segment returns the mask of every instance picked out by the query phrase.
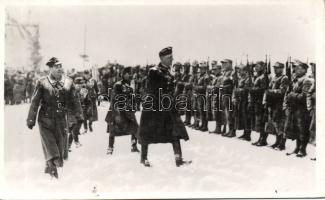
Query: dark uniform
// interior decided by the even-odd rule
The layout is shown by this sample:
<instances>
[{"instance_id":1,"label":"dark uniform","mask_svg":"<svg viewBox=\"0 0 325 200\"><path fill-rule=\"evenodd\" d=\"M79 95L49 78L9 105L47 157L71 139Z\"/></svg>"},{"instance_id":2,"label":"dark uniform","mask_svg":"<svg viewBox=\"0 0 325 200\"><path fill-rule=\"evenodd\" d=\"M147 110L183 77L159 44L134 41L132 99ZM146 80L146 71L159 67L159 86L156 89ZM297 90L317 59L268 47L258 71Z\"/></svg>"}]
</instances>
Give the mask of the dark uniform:
<instances>
[{"instance_id":1,"label":"dark uniform","mask_svg":"<svg viewBox=\"0 0 325 200\"><path fill-rule=\"evenodd\" d=\"M37 83L33 96L27 119L27 125L31 130L36 122L37 112L38 114L38 121L42 145L46 163L46 167L45 172L53 176L57 177L56 167L63 167L63 160L68 157L68 152L67 123L67 110L73 109L78 120L82 120L82 114L79 101L75 94L75 89L72 80L66 77L62 77L62 79L58 81L54 80L49 74L49 76L41 78ZM51 67L60 62L55 58L53 58L46 64Z\"/></svg>"},{"instance_id":2,"label":"dark uniform","mask_svg":"<svg viewBox=\"0 0 325 200\"><path fill-rule=\"evenodd\" d=\"M90 72L86 71L84 73L87 77L85 77L85 80L88 98L90 100L90 104L87 104L87 111L88 112L84 113L85 120L84 118L84 129L86 133L88 129L88 126L91 133L93 131L92 127L92 123L96 121L98 121L97 99L99 91L96 80L93 80L95 79L89 77L90 76Z\"/></svg>"},{"instance_id":3,"label":"dark uniform","mask_svg":"<svg viewBox=\"0 0 325 200\"><path fill-rule=\"evenodd\" d=\"M141 162L146 166L150 166L150 165L147 159L148 145L156 143L172 143L174 151L176 163L177 167L186 163L183 161L180 143L180 139L188 140L189 138L184 125L175 107L174 99L171 99L175 91L175 80L168 67L160 63L158 66L150 69L148 77L147 94L147 101L150 101L149 106L143 102L143 111L141 115L140 124L137 135L140 144L142 145L141 150ZM159 101L159 90L162 96L164 94L169 96L168 100L171 100L171 110L168 109L161 109L160 102L164 108L168 108L169 102L167 103L163 100ZM160 51L159 55L161 59L172 54L172 50L170 46Z\"/></svg>"},{"instance_id":4,"label":"dark uniform","mask_svg":"<svg viewBox=\"0 0 325 200\"><path fill-rule=\"evenodd\" d=\"M197 98L197 92L195 89L198 83L198 80L199 76L197 71L199 66L197 61L194 61L192 65L192 74L190 80L190 85L188 85L188 92L191 92L190 99L191 97L191 105L192 115L194 119L193 125L192 123L190 126L192 128L197 129L199 128L200 118L199 112L198 109L198 102L196 96Z\"/></svg>"},{"instance_id":5,"label":"dark uniform","mask_svg":"<svg viewBox=\"0 0 325 200\"><path fill-rule=\"evenodd\" d=\"M29 102L31 100L34 89L35 89L34 78L31 72L29 73L28 74L26 80L26 97Z\"/></svg>"},{"instance_id":6,"label":"dark uniform","mask_svg":"<svg viewBox=\"0 0 325 200\"><path fill-rule=\"evenodd\" d=\"M265 91L268 89L268 75L265 74L265 63L262 61L260 61L255 64L255 68L257 67L261 68L257 72L257 76L253 82L253 86L250 91L249 98L249 107L252 111L252 130L253 130L260 133L260 135L258 141L254 142L253 145L260 146L266 146L267 144L267 138L268 134L265 131L265 109L263 105L263 99Z\"/></svg>"},{"instance_id":7,"label":"dark uniform","mask_svg":"<svg viewBox=\"0 0 325 200\"><path fill-rule=\"evenodd\" d=\"M190 125L191 121L191 92L190 81L191 77L190 72L190 63L186 62L185 64L184 62L184 73L182 76L181 81L178 82L178 86L177 86L182 93L182 94L186 96L187 108L185 112L185 119L184 124L186 125Z\"/></svg>"},{"instance_id":8,"label":"dark uniform","mask_svg":"<svg viewBox=\"0 0 325 200\"><path fill-rule=\"evenodd\" d=\"M251 113L249 112L248 105L248 101L249 91L253 85L252 78L250 72L249 66L247 65L239 65L238 68L239 72L238 85L234 90L233 97L234 108L235 126L236 130L244 130L243 135L238 138L243 140L250 141L251 139Z\"/></svg>"},{"instance_id":9,"label":"dark uniform","mask_svg":"<svg viewBox=\"0 0 325 200\"><path fill-rule=\"evenodd\" d=\"M12 79L7 75L9 74L5 74L4 88L5 104L13 104L13 87L14 85Z\"/></svg>"},{"instance_id":10,"label":"dark uniform","mask_svg":"<svg viewBox=\"0 0 325 200\"><path fill-rule=\"evenodd\" d=\"M305 73L300 74L296 71L294 79L292 85L292 89L285 97L285 102L288 104L284 105L286 112L289 112L291 117L286 119L285 126L285 132L287 139L296 139L296 149L291 153L297 154L298 157L303 157L307 155L306 150L307 145L309 140L309 131L308 131L310 123L309 124L310 118L308 114L306 98L309 91L312 85L312 80L307 77ZM308 65L298 60L293 63L297 67L305 69L307 72Z\"/></svg>"},{"instance_id":11,"label":"dark uniform","mask_svg":"<svg viewBox=\"0 0 325 200\"><path fill-rule=\"evenodd\" d=\"M313 82L313 83L307 95L307 108L310 114L310 119L311 117L309 129L310 133L310 143L314 145L316 145L316 82L315 78L316 78L315 74L315 70L316 64L314 63L310 63L312 70L312 74L310 78Z\"/></svg>"},{"instance_id":12,"label":"dark uniform","mask_svg":"<svg viewBox=\"0 0 325 200\"><path fill-rule=\"evenodd\" d=\"M107 92L109 99L109 101L111 101L112 95L111 96L112 92L113 86L115 83L116 81L117 83L117 74L113 67L111 66L109 69L109 71L107 77Z\"/></svg>"},{"instance_id":13,"label":"dark uniform","mask_svg":"<svg viewBox=\"0 0 325 200\"><path fill-rule=\"evenodd\" d=\"M269 113L268 114L270 119L267 124L271 124L266 126L266 133L271 133L273 132L276 136L276 141L271 147L281 150L285 150L285 142L286 140L284 134L284 128L285 114L283 110L283 101L286 90L287 91L289 84L289 80L287 76L276 72L275 76L271 80L269 85L269 89L265 92L265 105L267 108ZM278 62L273 65L275 72L279 68L284 69L284 64Z\"/></svg>"},{"instance_id":14,"label":"dark uniform","mask_svg":"<svg viewBox=\"0 0 325 200\"><path fill-rule=\"evenodd\" d=\"M197 100L199 116L200 116L201 126L200 126L197 128L196 129L204 132L209 130L208 129L207 108L207 86L211 83L212 79L210 75L207 72L208 68L207 63L203 62L201 62L200 65L200 70L205 70L202 72L200 72L200 76L199 76L197 84L194 88Z\"/></svg>"},{"instance_id":15,"label":"dark uniform","mask_svg":"<svg viewBox=\"0 0 325 200\"><path fill-rule=\"evenodd\" d=\"M77 115L76 114L72 108L68 109L68 119L69 135L69 139L68 137L69 143L69 151L72 151L70 150L73 140L77 148L81 146L80 142L79 141L80 129L83 122L84 121L79 120ZM84 103L83 101L84 99L80 93L82 85L84 82L84 81L83 77L79 76L75 76L74 80L75 88L75 95L78 99L80 103L82 108L84 109Z\"/></svg>"},{"instance_id":16,"label":"dark uniform","mask_svg":"<svg viewBox=\"0 0 325 200\"><path fill-rule=\"evenodd\" d=\"M232 62L230 59L226 59L222 61L221 60L223 70L223 74L221 78L221 86L220 84L221 91L220 89L221 103L222 111L229 128L229 130L227 133L223 133L223 136L230 137L234 137L236 136L235 129L235 121L232 102L232 97L233 91L235 84L233 77L233 71Z\"/></svg>"},{"instance_id":17,"label":"dark uniform","mask_svg":"<svg viewBox=\"0 0 325 200\"><path fill-rule=\"evenodd\" d=\"M132 101L133 88L130 85L130 81L123 78L122 80L115 83L113 89L113 96L111 105L105 119L108 124L109 128L109 145L107 153L112 155L115 141L115 137L120 136L131 135L131 152L139 152L136 145L137 141L135 135L138 129L138 126L135 115L135 108ZM127 73L131 74L131 69L132 68L128 67L123 70L122 74ZM117 103L122 100L126 100L121 104Z\"/></svg>"},{"instance_id":18,"label":"dark uniform","mask_svg":"<svg viewBox=\"0 0 325 200\"><path fill-rule=\"evenodd\" d=\"M135 99L135 100L137 112L138 111L140 110L141 96L142 79L142 77L140 73L140 66L136 66L135 69L135 71L133 75L134 87L134 95L135 93L136 97L138 96L140 97Z\"/></svg>"},{"instance_id":19,"label":"dark uniform","mask_svg":"<svg viewBox=\"0 0 325 200\"><path fill-rule=\"evenodd\" d=\"M211 84L209 84L207 90L209 96L210 94L211 98L209 100L210 105L208 109L210 109L213 115L213 120L217 121L216 122L216 126L215 130L214 130L209 133L221 134L222 116L222 112L219 110L221 110L219 107L219 94L221 82L222 73L221 72L221 65L217 65L217 61L213 61L211 62L212 66L212 70L214 75L212 82L211 80Z\"/></svg>"}]
</instances>

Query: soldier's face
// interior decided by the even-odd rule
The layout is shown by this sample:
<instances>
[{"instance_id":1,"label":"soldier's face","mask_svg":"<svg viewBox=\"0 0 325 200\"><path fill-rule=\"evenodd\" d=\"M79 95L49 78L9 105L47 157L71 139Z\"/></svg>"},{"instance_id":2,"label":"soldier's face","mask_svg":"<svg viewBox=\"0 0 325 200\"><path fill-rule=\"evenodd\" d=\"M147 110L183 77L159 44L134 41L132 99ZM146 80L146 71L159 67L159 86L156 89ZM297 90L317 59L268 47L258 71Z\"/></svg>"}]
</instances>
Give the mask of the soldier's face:
<instances>
[{"instance_id":1,"label":"soldier's face","mask_svg":"<svg viewBox=\"0 0 325 200\"><path fill-rule=\"evenodd\" d=\"M75 84L75 87L77 91L80 91L81 87L82 87L81 84Z\"/></svg>"},{"instance_id":2,"label":"soldier's face","mask_svg":"<svg viewBox=\"0 0 325 200\"><path fill-rule=\"evenodd\" d=\"M203 68L200 68L200 73L202 74L206 73L207 69L205 67L201 67Z\"/></svg>"},{"instance_id":3,"label":"soldier's face","mask_svg":"<svg viewBox=\"0 0 325 200\"><path fill-rule=\"evenodd\" d=\"M217 75L221 73L221 69L219 68L214 68L213 73L215 75Z\"/></svg>"},{"instance_id":4,"label":"soldier's face","mask_svg":"<svg viewBox=\"0 0 325 200\"><path fill-rule=\"evenodd\" d=\"M160 57L161 61L162 64L168 67L170 67L172 65L173 59L173 55L171 54L169 55L168 55Z\"/></svg>"},{"instance_id":5,"label":"soldier's face","mask_svg":"<svg viewBox=\"0 0 325 200\"><path fill-rule=\"evenodd\" d=\"M261 64L256 64L258 65L255 65L254 70L257 72L261 72L263 70L263 66L259 65Z\"/></svg>"},{"instance_id":6,"label":"soldier's face","mask_svg":"<svg viewBox=\"0 0 325 200\"><path fill-rule=\"evenodd\" d=\"M298 66L295 68L295 72L297 76L303 76L306 72L306 71L302 66Z\"/></svg>"},{"instance_id":7,"label":"soldier's face","mask_svg":"<svg viewBox=\"0 0 325 200\"><path fill-rule=\"evenodd\" d=\"M59 65L54 65L54 66L50 68L50 72L52 76L56 78L60 78L63 74L64 72L61 64L57 64Z\"/></svg>"},{"instance_id":8,"label":"soldier's face","mask_svg":"<svg viewBox=\"0 0 325 200\"><path fill-rule=\"evenodd\" d=\"M129 73L125 73L123 76L124 80L130 81L131 79L131 74Z\"/></svg>"},{"instance_id":9,"label":"soldier's face","mask_svg":"<svg viewBox=\"0 0 325 200\"><path fill-rule=\"evenodd\" d=\"M283 72L283 68L274 68L275 75L276 74L282 74Z\"/></svg>"}]
</instances>

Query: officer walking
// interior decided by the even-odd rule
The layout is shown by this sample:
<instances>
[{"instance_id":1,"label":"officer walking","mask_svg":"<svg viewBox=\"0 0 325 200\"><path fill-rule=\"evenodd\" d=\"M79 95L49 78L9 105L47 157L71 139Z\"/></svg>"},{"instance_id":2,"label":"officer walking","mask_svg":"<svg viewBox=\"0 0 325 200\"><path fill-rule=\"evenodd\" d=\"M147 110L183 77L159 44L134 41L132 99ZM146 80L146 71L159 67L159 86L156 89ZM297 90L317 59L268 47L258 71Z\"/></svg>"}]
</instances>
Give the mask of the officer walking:
<instances>
[{"instance_id":1,"label":"officer walking","mask_svg":"<svg viewBox=\"0 0 325 200\"><path fill-rule=\"evenodd\" d=\"M135 136L138 126L136 119L135 114L136 105L133 105L132 96L133 92L133 88L129 85L132 78L131 67L127 67L122 70L121 74L123 79L114 84L113 91L113 96L111 105L106 117L106 121L109 127L109 143L107 153L109 155L113 154L115 139L115 137L129 135L131 135L131 152L139 152L137 145L137 140ZM126 101L120 103L121 99Z\"/></svg>"},{"instance_id":2,"label":"officer walking","mask_svg":"<svg viewBox=\"0 0 325 200\"><path fill-rule=\"evenodd\" d=\"M49 68L49 75L40 79L37 83L32 99L27 120L27 126L31 129L35 126L37 114L43 150L46 162L45 173L49 173L53 177L59 178L58 177L57 167L63 167L63 160L68 157L68 145L67 136L68 132L67 130L68 126L67 121L67 110L73 109L78 121L82 121L83 119L79 101L75 94L75 89L71 79L63 75L62 65L57 58L53 57L46 64Z\"/></svg>"},{"instance_id":3,"label":"officer walking","mask_svg":"<svg viewBox=\"0 0 325 200\"><path fill-rule=\"evenodd\" d=\"M172 98L175 91L175 86L174 77L170 72L173 60L172 47L167 47L159 52L160 61L159 65L154 67L149 70L147 88L147 97L153 99L153 103L148 107L143 102L143 109L140 121L140 126L138 130L137 137L141 146L141 163L148 168L150 165L147 154L148 154L148 148L149 144L164 143L172 143L175 157L176 167L191 163L188 161L183 161L180 139L188 140L189 137L182 121L175 107L175 102ZM164 101L159 101L161 94L171 97Z\"/></svg>"}]
</instances>

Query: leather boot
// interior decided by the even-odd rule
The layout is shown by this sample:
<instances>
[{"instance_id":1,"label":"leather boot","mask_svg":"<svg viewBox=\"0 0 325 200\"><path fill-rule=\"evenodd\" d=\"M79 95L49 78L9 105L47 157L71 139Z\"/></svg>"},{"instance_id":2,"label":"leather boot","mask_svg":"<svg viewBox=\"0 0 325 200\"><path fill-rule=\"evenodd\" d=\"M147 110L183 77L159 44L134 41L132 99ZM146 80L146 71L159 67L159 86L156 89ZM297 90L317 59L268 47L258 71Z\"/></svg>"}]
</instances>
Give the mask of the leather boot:
<instances>
[{"instance_id":1,"label":"leather boot","mask_svg":"<svg viewBox=\"0 0 325 200\"><path fill-rule=\"evenodd\" d=\"M260 133L259 139L255 142L251 144L254 145L256 146L259 142L260 144L260 142L262 139L262 134Z\"/></svg>"},{"instance_id":2,"label":"leather boot","mask_svg":"<svg viewBox=\"0 0 325 200\"><path fill-rule=\"evenodd\" d=\"M131 152L140 152L139 149L138 149L136 144L132 144L131 148Z\"/></svg>"},{"instance_id":3,"label":"leather boot","mask_svg":"<svg viewBox=\"0 0 325 200\"><path fill-rule=\"evenodd\" d=\"M150 161L149 163L147 156L148 152L148 145L141 145L141 158L140 163L144 165L146 167L151 167Z\"/></svg>"},{"instance_id":4,"label":"leather boot","mask_svg":"<svg viewBox=\"0 0 325 200\"><path fill-rule=\"evenodd\" d=\"M260 142L255 145L259 147L266 146L267 146L267 140L268 134L263 131L259 134L261 134L261 141Z\"/></svg>"},{"instance_id":5,"label":"leather boot","mask_svg":"<svg viewBox=\"0 0 325 200\"><path fill-rule=\"evenodd\" d=\"M203 132L209 131L208 130L208 122L207 121L204 121L203 120L202 125L199 130Z\"/></svg>"},{"instance_id":6,"label":"leather boot","mask_svg":"<svg viewBox=\"0 0 325 200\"><path fill-rule=\"evenodd\" d=\"M281 136L280 142L277 148L275 148L281 151L285 150L285 148L286 138L283 136Z\"/></svg>"},{"instance_id":7,"label":"leather boot","mask_svg":"<svg viewBox=\"0 0 325 200\"><path fill-rule=\"evenodd\" d=\"M307 155L306 150L306 146L307 148L308 141L303 141L300 147L300 149L297 155L295 156L300 157L305 157Z\"/></svg>"},{"instance_id":8,"label":"leather boot","mask_svg":"<svg viewBox=\"0 0 325 200\"><path fill-rule=\"evenodd\" d=\"M221 134L221 126L220 125L216 125L216 127L214 131L209 132L209 133L220 134Z\"/></svg>"},{"instance_id":9,"label":"leather boot","mask_svg":"<svg viewBox=\"0 0 325 200\"><path fill-rule=\"evenodd\" d=\"M274 144L270 146L270 147L274 149L275 148L277 148L280 144L281 139L281 135L277 135L276 138L276 140Z\"/></svg>"},{"instance_id":10,"label":"leather boot","mask_svg":"<svg viewBox=\"0 0 325 200\"><path fill-rule=\"evenodd\" d=\"M290 153L285 154L288 155L288 156L294 154L298 154L300 149L301 143L302 142L298 139L296 139L296 147L294 151Z\"/></svg>"}]
</instances>

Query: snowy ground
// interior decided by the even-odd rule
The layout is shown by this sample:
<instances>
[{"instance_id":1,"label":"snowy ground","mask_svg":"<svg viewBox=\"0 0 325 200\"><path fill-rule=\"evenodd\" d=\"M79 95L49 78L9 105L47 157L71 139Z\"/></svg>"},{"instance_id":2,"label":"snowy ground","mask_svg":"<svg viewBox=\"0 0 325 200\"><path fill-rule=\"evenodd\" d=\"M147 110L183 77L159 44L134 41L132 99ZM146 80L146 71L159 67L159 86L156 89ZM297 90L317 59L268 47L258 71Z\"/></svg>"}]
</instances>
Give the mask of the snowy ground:
<instances>
[{"instance_id":1,"label":"snowy ground","mask_svg":"<svg viewBox=\"0 0 325 200\"><path fill-rule=\"evenodd\" d=\"M189 166L179 168L175 166L171 144L149 145L149 159L154 167L146 168L139 164L140 154L130 153L130 136L116 138L114 155L110 156L106 155L108 140L104 119L107 107L99 107L99 121L94 124L94 132L80 136L80 140L83 146L77 149L74 146L64 167L59 170L60 180L51 179L44 172L44 160L37 125L32 131L26 127L25 122L28 109L28 104L16 106L5 106L5 189L9 198L29 197L34 198L66 197L101 198L127 197L131 198L140 197L154 197L161 194L174 197L181 195L185 197L221 196L234 197L243 197L257 195L261 197L310 196L315 196L315 162L309 159L315 154L315 148L309 145L307 157L303 159L285 156L286 152L291 152L294 148L294 142L288 141L285 153L266 147L261 148L253 146L249 143L233 138L225 138L221 136L204 133L187 128L190 136L190 140L182 143L184 158L194 162ZM268 141L271 145L274 141L274 137L270 136ZM255 132L252 136L254 142L258 138ZM208 126L213 129L213 122ZM138 120L141 113L137 113Z\"/></svg>"}]
</instances>

